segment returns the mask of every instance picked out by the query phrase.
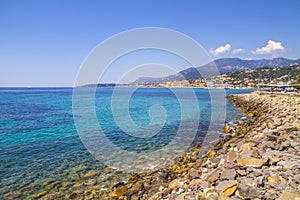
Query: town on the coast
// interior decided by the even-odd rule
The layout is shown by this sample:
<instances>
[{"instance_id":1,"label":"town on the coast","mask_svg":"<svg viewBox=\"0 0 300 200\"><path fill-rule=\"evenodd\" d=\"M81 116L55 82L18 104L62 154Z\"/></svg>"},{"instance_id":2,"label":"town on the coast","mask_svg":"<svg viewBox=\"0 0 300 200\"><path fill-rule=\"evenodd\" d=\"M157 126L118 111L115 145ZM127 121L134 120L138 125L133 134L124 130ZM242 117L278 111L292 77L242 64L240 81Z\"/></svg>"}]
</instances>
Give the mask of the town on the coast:
<instances>
[{"instance_id":1,"label":"town on the coast","mask_svg":"<svg viewBox=\"0 0 300 200\"><path fill-rule=\"evenodd\" d=\"M159 83L147 82L141 82L134 84L122 84L117 86L122 87L128 87L133 86L137 87L154 88L164 88L162 87L171 88L199 88L218 89L222 88L227 89L255 89L272 92L299 92L300 84L300 65L293 65L289 66L285 66L276 68L264 67L256 69L250 69L239 71L225 73L217 76L213 76L206 78L191 79L187 80L184 77L183 80L167 81Z\"/></svg>"}]
</instances>

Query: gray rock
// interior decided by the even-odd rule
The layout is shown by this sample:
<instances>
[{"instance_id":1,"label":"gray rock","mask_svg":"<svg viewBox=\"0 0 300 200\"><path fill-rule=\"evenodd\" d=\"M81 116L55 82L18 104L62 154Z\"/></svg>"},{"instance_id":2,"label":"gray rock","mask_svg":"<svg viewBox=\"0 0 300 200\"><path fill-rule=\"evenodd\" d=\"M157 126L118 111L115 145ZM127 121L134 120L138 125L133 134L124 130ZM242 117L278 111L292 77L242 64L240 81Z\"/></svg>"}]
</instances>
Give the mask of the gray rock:
<instances>
[{"instance_id":1,"label":"gray rock","mask_svg":"<svg viewBox=\"0 0 300 200\"><path fill-rule=\"evenodd\" d=\"M189 172L189 176L193 178L199 178L200 177L199 172L198 170L194 169L195 170L192 170Z\"/></svg>"},{"instance_id":2,"label":"gray rock","mask_svg":"<svg viewBox=\"0 0 300 200\"><path fill-rule=\"evenodd\" d=\"M259 176L255 178L255 181L258 186L263 186L264 184L264 180L265 180L264 176Z\"/></svg>"},{"instance_id":3,"label":"gray rock","mask_svg":"<svg viewBox=\"0 0 300 200\"><path fill-rule=\"evenodd\" d=\"M236 176L236 171L233 169L224 169L221 174L221 175L220 179L223 180L234 180Z\"/></svg>"},{"instance_id":4,"label":"gray rock","mask_svg":"<svg viewBox=\"0 0 300 200\"><path fill-rule=\"evenodd\" d=\"M211 184L207 181L203 181L201 185L201 188L210 188L211 186Z\"/></svg>"},{"instance_id":5,"label":"gray rock","mask_svg":"<svg viewBox=\"0 0 300 200\"><path fill-rule=\"evenodd\" d=\"M299 169L300 167L300 163L295 161L284 160L286 161L281 161L276 164L283 167L283 169L288 170L292 170Z\"/></svg>"},{"instance_id":6,"label":"gray rock","mask_svg":"<svg viewBox=\"0 0 300 200\"><path fill-rule=\"evenodd\" d=\"M240 184L238 187L239 194L246 199L250 199L259 198L259 196L260 196L262 192L260 188L246 185L244 184Z\"/></svg>"},{"instance_id":7,"label":"gray rock","mask_svg":"<svg viewBox=\"0 0 300 200\"><path fill-rule=\"evenodd\" d=\"M296 181L299 185L300 183L300 174L298 174L293 177L294 181Z\"/></svg>"},{"instance_id":8,"label":"gray rock","mask_svg":"<svg viewBox=\"0 0 300 200\"><path fill-rule=\"evenodd\" d=\"M235 183L237 181L231 180L227 180L229 181L220 181L216 187L216 191L221 192L223 192L221 191L227 188L227 187Z\"/></svg>"}]
</instances>

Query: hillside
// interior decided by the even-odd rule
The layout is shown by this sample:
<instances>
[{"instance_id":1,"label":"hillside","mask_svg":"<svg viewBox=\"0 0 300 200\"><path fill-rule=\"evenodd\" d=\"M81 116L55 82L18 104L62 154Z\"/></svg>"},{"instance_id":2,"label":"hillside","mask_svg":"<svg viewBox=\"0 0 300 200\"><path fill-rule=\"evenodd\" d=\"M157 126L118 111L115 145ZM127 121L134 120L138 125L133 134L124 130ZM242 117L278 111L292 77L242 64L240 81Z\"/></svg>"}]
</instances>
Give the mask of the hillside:
<instances>
[{"instance_id":1,"label":"hillside","mask_svg":"<svg viewBox=\"0 0 300 200\"><path fill-rule=\"evenodd\" d=\"M277 84L283 84L292 83L296 81L300 73L300 65L295 65L291 66L288 66L275 68L265 67L258 69L251 70L247 70L236 72L230 72L225 75L223 75L223 80L224 84L229 85L240 85L244 87L250 86L251 87L255 86L260 83Z\"/></svg>"},{"instance_id":2,"label":"hillside","mask_svg":"<svg viewBox=\"0 0 300 200\"><path fill-rule=\"evenodd\" d=\"M176 74L161 78L141 77L132 84L139 84L160 83L164 83L168 81L191 80L202 78L203 76L206 78L211 75L218 75L216 74L211 74L209 73L212 66L216 66L220 72L220 74L224 74L230 72L235 72L245 70L262 68L263 67L277 68L277 67L293 65L300 64L300 59L294 60L283 58L277 58L270 60L266 59L256 60L243 60L239 58L221 58L223 59L218 59L213 62L207 64L196 68L193 67L183 70ZM205 74L199 74L198 70L200 70L203 72L208 72Z\"/></svg>"}]
</instances>

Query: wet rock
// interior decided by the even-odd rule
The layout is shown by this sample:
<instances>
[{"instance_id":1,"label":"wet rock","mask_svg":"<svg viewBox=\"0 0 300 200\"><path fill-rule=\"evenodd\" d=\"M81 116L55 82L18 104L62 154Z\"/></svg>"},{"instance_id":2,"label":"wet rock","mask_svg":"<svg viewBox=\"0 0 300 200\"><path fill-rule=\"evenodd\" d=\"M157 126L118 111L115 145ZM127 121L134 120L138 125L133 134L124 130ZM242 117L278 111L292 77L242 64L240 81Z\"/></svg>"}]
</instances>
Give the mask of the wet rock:
<instances>
[{"instance_id":1,"label":"wet rock","mask_svg":"<svg viewBox=\"0 0 300 200\"><path fill-rule=\"evenodd\" d=\"M225 133L230 133L232 129L231 128L230 126L226 125L225 127L224 125L222 132Z\"/></svg>"},{"instance_id":2,"label":"wet rock","mask_svg":"<svg viewBox=\"0 0 300 200\"><path fill-rule=\"evenodd\" d=\"M67 194L67 199L77 199L81 197L81 195L79 193L75 192L72 193L68 195Z\"/></svg>"},{"instance_id":3,"label":"wet rock","mask_svg":"<svg viewBox=\"0 0 300 200\"><path fill-rule=\"evenodd\" d=\"M134 185L128 190L124 193L125 196L130 197L134 194L137 194L138 192L143 190L143 184L141 183L137 183Z\"/></svg>"},{"instance_id":4,"label":"wet rock","mask_svg":"<svg viewBox=\"0 0 300 200\"><path fill-rule=\"evenodd\" d=\"M86 181L85 185L88 186L92 186L96 184L98 182L94 179L90 179Z\"/></svg>"},{"instance_id":5,"label":"wet rock","mask_svg":"<svg viewBox=\"0 0 300 200\"><path fill-rule=\"evenodd\" d=\"M110 196L111 199L117 199L124 195L127 190L128 190L127 186L120 186L122 187L118 187L114 188L114 189Z\"/></svg>"},{"instance_id":6,"label":"wet rock","mask_svg":"<svg viewBox=\"0 0 300 200\"><path fill-rule=\"evenodd\" d=\"M85 184L81 181L76 183L71 187L74 188L78 188L83 186Z\"/></svg>"},{"instance_id":7,"label":"wet rock","mask_svg":"<svg viewBox=\"0 0 300 200\"><path fill-rule=\"evenodd\" d=\"M136 182L140 180L141 180L141 178L139 174L135 173L131 173L129 176L128 181L128 183L131 183Z\"/></svg>"},{"instance_id":8,"label":"wet rock","mask_svg":"<svg viewBox=\"0 0 300 200\"><path fill-rule=\"evenodd\" d=\"M83 178L86 179L93 178L97 176L99 176L100 173L96 171L89 171L88 173L84 174Z\"/></svg>"},{"instance_id":9,"label":"wet rock","mask_svg":"<svg viewBox=\"0 0 300 200\"><path fill-rule=\"evenodd\" d=\"M29 196L29 199L36 199L40 198L48 193L48 190L43 190L39 191Z\"/></svg>"},{"instance_id":10,"label":"wet rock","mask_svg":"<svg viewBox=\"0 0 300 200\"><path fill-rule=\"evenodd\" d=\"M62 182L62 187L66 187L64 188L72 186L74 183L72 182Z\"/></svg>"}]
</instances>

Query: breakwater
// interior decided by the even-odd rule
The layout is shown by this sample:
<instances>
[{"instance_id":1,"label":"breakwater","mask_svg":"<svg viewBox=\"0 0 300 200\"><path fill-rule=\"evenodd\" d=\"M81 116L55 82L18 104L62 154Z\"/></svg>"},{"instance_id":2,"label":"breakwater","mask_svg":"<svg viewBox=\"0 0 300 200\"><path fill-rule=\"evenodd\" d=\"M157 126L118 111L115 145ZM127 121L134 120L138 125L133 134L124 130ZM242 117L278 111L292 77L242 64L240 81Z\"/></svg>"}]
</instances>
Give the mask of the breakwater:
<instances>
[{"instance_id":1,"label":"breakwater","mask_svg":"<svg viewBox=\"0 0 300 200\"><path fill-rule=\"evenodd\" d=\"M230 199L296 199L300 197L300 139L300 97L292 96L287 96L261 95L257 93L233 95L228 97L234 104L242 110L245 116L235 122L225 126L223 129L223 137L210 145L210 150L204 155L199 154L201 147L197 146L193 151L175 159L175 164L167 168L153 171L142 174L131 174L127 181L114 184L101 198L108 199L221 199L225 200Z\"/></svg>"}]
</instances>

